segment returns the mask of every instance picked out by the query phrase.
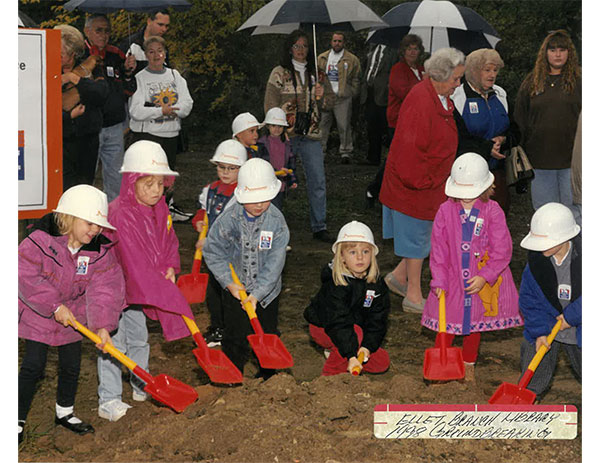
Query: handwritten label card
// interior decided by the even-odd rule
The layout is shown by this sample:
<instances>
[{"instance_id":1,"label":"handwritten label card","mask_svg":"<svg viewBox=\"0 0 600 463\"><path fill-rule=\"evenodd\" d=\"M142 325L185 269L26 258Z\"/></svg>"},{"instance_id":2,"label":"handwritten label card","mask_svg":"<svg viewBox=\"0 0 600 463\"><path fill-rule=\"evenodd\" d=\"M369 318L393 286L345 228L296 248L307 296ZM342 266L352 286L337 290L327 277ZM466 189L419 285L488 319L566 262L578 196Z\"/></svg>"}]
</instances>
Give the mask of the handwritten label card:
<instances>
[{"instance_id":1,"label":"handwritten label card","mask_svg":"<svg viewBox=\"0 0 600 463\"><path fill-rule=\"evenodd\" d=\"M443 404L387 404L376 406L374 410L374 435L378 438L401 439L574 439L577 435L577 408L571 405L519 405L457 404L453 405Z\"/></svg>"}]
</instances>

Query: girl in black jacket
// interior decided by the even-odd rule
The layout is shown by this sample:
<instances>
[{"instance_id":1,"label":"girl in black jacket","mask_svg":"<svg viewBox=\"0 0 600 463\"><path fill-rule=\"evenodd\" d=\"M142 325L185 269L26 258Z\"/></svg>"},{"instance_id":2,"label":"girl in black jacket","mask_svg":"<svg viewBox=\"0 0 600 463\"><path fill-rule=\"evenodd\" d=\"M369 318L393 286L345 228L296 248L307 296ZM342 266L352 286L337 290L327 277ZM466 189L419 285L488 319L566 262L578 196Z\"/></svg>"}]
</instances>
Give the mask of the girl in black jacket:
<instances>
[{"instance_id":1,"label":"girl in black jacket","mask_svg":"<svg viewBox=\"0 0 600 463\"><path fill-rule=\"evenodd\" d=\"M388 289L379 273L376 257L379 248L375 245L371 230L363 223L352 221L341 228L336 241L332 247L334 258L332 262L324 267L321 274L321 288L304 312L304 317L309 323L309 331L315 342L325 349L326 360L322 373L326 376L339 374L347 371L357 373L362 369L370 373L382 373L388 369L390 362L388 353L380 347L385 336L390 305ZM358 359L363 356L362 364Z\"/></svg>"}]
</instances>

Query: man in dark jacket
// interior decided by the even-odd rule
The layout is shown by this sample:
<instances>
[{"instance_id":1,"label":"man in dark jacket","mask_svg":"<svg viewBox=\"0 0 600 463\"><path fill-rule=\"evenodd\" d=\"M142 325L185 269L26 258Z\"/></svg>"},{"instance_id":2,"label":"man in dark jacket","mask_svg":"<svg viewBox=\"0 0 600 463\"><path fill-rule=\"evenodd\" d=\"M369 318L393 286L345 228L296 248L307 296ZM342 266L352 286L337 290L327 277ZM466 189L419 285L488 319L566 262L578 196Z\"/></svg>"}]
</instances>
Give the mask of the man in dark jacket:
<instances>
[{"instance_id":1,"label":"man in dark jacket","mask_svg":"<svg viewBox=\"0 0 600 463\"><path fill-rule=\"evenodd\" d=\"M124 148L123 135L127 104L128 98L136 91L136 81L132 74L135 67L135 59L132 55L126 58L124 53L116 47L108 44L110 33L110 23L107 17L103 15L92 15L86 21L84 32L86 39L86 55L97 55L101 58L94 70L94 77L105 80L108 87L108 93L102 109L103 119L99 139L98 155L102 163L103 190L107 194L109 203L119 195L121 180L119 170L123 161Z\"/></svg>"},{"instance_id":2,"label":"man in dark jacket","mask_svg":"<svg viewBox=\"0 0 600 463\"><path fill-rule=\"evenodd\" d=\"M146 67L147 61L143 48L143 44L146 39L151 36L158 36L162 37L167 32L170 22L169 11L165 9L152 12L148 15L146 26L126 38L120 43L119 48L127 55L133 55L136 61L135 74ZM164 66L168 67L168 52L165 48L166 57Z\"/></svg>"}]
</instances>

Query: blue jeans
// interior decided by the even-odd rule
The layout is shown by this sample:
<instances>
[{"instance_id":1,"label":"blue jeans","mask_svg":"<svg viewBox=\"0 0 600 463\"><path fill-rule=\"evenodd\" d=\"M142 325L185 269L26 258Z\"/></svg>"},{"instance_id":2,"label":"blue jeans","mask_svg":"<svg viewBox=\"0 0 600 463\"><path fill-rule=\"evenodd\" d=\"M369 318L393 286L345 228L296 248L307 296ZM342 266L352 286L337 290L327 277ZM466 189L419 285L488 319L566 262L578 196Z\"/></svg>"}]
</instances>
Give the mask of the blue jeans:
<instances>
[{"instance_id":1,"label":"blue jeans","mask_svg":"<svg viewBox=\"0 0 600 463\"><path fill-rule=\"evenodd\" d=\"M575 220L580 223L579 210L573 203L571 180L571 168L565 169L534 169L535 176L531 183L531 195L533 208L536 210L545 204L551 202L555 202L560 203L568 207L573 213Z\"/></svg>"},{"instance_id":2,"label":"blue jeans","mask_svg":"<svg viewBox=\"0 0 600 463\"><path fill-rule=\"evenodd\" d=\"M102 163L103 190L108 196L109 203L119 195L121 182L121 175L119 172L123 162L124 152L123 122L111 126L102 128L99 135L99 146L98 153L99 159Z\"/></svg>"},{"instance_id":3,"label":"blue jeans","mask_svg":"<svg viewBox=\"0 0 600 463\"><path fill-rule=\"evenodd\" d=\"M148 334L145 315L140 306L131 306L123 311L120 318L117 332L111 337L114 347L130 358L141 368L148 371L148 364L150 348L148 342ZM99 383L98 392L100 404L116 399L122 400L122 364L107 353L100 353L97 361ZM130 381L135 392L143 393L145 383L131 372Z\"/></svg>"},{"instance_id":4,"label":"blue jeans","mask_svg":"<svg viewBox=\"0 0 600 463\"><path fill-rule=\"evenodd\" d=\"M301 159L306 178L310 215L311 228L314 233L326 229L326 183L324 161L324 155L320 141L311 140L303 136L296 136L291 138L292 152Z\"/></svg>"}]
</instances>

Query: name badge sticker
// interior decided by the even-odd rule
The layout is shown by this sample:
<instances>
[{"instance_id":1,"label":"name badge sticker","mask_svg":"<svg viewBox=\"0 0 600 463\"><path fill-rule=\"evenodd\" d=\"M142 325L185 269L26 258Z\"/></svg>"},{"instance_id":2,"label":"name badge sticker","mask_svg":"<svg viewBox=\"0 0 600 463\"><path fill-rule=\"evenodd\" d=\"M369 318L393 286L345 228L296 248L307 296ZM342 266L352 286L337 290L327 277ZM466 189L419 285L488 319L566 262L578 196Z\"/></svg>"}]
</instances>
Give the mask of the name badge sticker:
<instances>
[{"instance_id":1,"label":"name badge sticker","mask_svg":"<svg viewBox=\"0 0 600 463\"><path fill-rule=\"evenodd\" d=\"M478 218L475 225L474 234L476 236L480 236L482 228L484 223L484 219L482 218Z\"/></svg>"},{"instance_id":2,"label":"name badge sticker","mask_svg":"<svg viewBox=\"0 0 600 463\"><path fill-rule=\"evenodd\" d=\"M272 248L273 232L269 231L261 231L259 243L259 249L263 250L265 249L267 250Z\"/></svg>"},{"instance_id":3,"label":"name badge sticker","mask_svg":"<svg viewBox=\"0 0 600 463\"><path fill-rule=\"evenodd\" d=\"M471 114L477 114L479 113L478 106L476 102L469 102L469 110Z\"/></svg>"},{"instance_id":4,"label":"name badge sticker","mask_svg":"<svg viewBox=\"0 0 600 463\"><path fill-rule=\"evenodd\" d=\"M558 296L559 300L566 300L570 301L571 299L571 285L564 284L560 284L558 287Z\"/></svg>"},{"instance_id":5,"label":"name badge sticker","mask_svg":"<svg viewBox=\"0 0 600 463\"><path fill-rule=\"evenodd\" d=\"M89 256L79 256L77 262L76 274L79 275L86 275L88 271L89 261Z\"/></svg>"},{"instance_id":6,"label":"name badge sticker","mask_svg":"<svg viewBox=\"0 0 600 463\"><path fill-rule=\"evenodd\" d=\"M109 77L113 77L115 76L114 69L112 66L107 66L106 70Z\"/></svg>"},{"instance_id":7,"label":"name badge sticker","mask_svg":"<svg viewBox=\"0 0 600 463\"><path fill-rule=\"evenodd\" d=\"M367 290L366 293L365 299L363 305L363 307L370 308L372 304L375 297L376 297L375 292L374 290Z\"/></svg>"}]
</instances>

